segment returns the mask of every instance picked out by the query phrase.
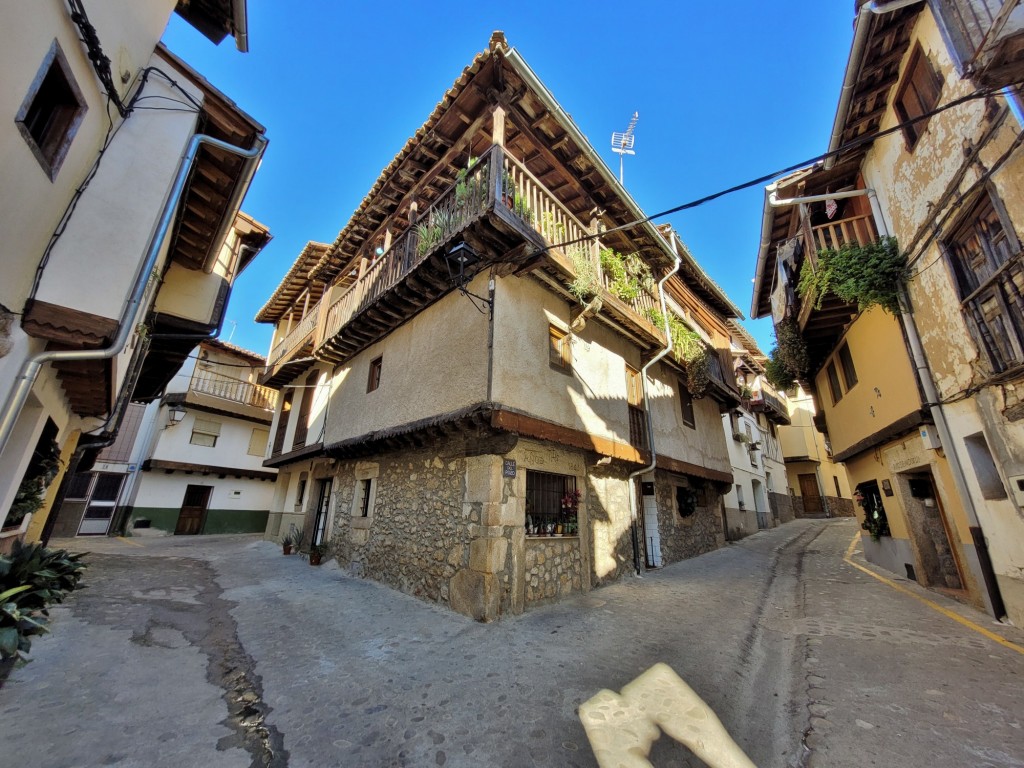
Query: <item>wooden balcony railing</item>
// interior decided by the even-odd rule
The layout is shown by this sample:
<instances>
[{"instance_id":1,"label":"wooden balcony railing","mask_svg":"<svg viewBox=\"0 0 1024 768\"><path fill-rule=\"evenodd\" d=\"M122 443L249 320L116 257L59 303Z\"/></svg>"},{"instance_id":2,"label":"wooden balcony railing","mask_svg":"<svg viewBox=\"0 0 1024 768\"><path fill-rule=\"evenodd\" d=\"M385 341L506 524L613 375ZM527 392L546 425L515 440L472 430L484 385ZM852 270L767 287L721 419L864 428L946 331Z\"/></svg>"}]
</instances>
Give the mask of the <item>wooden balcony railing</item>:
<instances>
[{"instance_id":1,"label":"wooden balcony railing","mask_svg":"<svg viewBox=\"0 0 1024 768\"><path fill-rule=\"evenodd\" d=\"M423 215L417 225L406 230L395 238L387 251L372 262L360 278L340 297L327 310L323 339L318 339L318 345L334 336L359 312L372 304L384 293L400 281L437 249L486 212L491 196L489 184L491 157L496 148L492 147L469 170L465 178L449 188Z\"/></svg>"},{"instance_id":2,"label":"wooden balcony railing","mask_svg":"<svg viewBox=\"0 0 1024 768\"><path fill-rule=\"evenodd\" d=\"M870 214L851 217L812 227L814 241L812 251L815 255L818 250L837 249L842 245L849 242L865 245L878 239L872 216Z\"/></svg>"},{"instance_id":3,"label":"wooden balcony railing","mask_svg":"<svg viewBox=\"0 0 1024 768\"><path fill-rule=\"evenodd\" d=\"M274 389L209 371L203 371L197 370L193 375L190 384L191 391L270 411L275 410L277 393Z\"/></svg>"},{"instance_id":4,"label":"wooden balcony railing","mask_svg":"<svg viewBox=\"0 0 1024 768\"><path fill-rule=\"evenodd\" d=\"M817 254L819 250L836 249L846 243L868 244L878 240L878 235L871 215L867 214L843 219L810 228L812 242L806 244L807 258L813 268L817 268L818 259ZM801 328L806 327L813 307L817 301L817 293L813 290L803 296L799 308L798 321Z\"/></svg>"},{"instance_id":5,"label":"wooden balcony railing","mask_svg":"<svg viewBox=\"0 0 1024 768\"><path fill-rule=\"evenodd\" d=\"M272 366L289 353L299 347L316 328L320 309L319 301L282 340L274 346L267 360L268 367Z\"/></svg>"}]
</instances>

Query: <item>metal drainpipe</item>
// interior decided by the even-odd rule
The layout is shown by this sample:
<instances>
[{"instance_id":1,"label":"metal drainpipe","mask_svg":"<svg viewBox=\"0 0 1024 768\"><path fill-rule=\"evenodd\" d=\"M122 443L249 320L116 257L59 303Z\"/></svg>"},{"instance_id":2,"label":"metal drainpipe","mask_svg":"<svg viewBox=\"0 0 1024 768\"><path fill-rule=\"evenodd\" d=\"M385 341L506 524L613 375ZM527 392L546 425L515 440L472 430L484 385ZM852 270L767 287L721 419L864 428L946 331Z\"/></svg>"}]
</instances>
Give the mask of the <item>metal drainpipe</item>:
<instances>
[{"instance_id":1,"label":"metal drainpipe","mask_svg":"<svg viewBox=\"0 0 1024 768\"><path fill-rule=\"evenodd\" d=\"M640 375L651 462L648 466L633 472L628 476L628 487L630 503L631 525L635 574L640 577L642 571L640 557L637 501L634 483L636 478L655 469L656 465L656 449L652 415L649 404L647 381L647 372L650 367L668 354L672 349L672 341L665 300L664 285L667 280L678 271L681 261L677 251L675 232L669 230L669 242L675 256L674 267L659 281L658 286L662 316L665 322L666 347L641 368Z\"/></svg>"},{"instance_id":2,"label":"metal drainpipe","mask_svg":"<svg viewBox=\"0 0 1024 768\"><path fill-rule=\"evenodd\" d=\"M122 312L117 335L108 347L94 350L46 350L31 356L24 362L0 416L0 455L5 450L17 420L39 373L46 363L61 361L77 361L107 359L116 356L123 350L135 328L135 324L151 273L155 266L199 149L204 144L227 151L247 159L254 169L267 145L265 137L257 135L254 148L247 150L207 135L199 134L192 137L179 163L178 171L149 244L146 256L136 275L135 284Z\"/></svg>"}]
</instances>

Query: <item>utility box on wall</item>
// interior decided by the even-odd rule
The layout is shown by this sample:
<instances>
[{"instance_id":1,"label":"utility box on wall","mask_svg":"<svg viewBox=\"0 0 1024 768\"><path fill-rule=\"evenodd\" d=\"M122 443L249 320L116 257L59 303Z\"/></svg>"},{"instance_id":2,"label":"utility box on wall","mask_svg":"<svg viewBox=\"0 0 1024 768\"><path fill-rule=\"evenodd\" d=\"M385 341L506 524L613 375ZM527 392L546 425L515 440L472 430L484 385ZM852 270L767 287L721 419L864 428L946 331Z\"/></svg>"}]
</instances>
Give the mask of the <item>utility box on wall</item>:
<instances>
[{"instance_id":1,"label":"utility box on wall","mask_svg":"<svg viewBox=\"0 0 1024 768\"><path fill-rule=\"evenodd\" d=\"M1020 507L1024 507L1024 475L1008 476L1011 492L1015 502Z\"/></svg>"}]
</instances>

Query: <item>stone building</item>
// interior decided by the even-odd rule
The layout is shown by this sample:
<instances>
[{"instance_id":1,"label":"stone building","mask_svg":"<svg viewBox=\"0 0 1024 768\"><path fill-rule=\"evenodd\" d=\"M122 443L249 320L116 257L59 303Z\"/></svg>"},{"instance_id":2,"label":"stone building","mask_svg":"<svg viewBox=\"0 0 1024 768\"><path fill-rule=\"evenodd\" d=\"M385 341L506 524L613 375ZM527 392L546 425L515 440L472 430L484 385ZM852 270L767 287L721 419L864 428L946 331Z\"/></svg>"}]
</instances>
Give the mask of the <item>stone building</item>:
<instances>
[{"instance_id":1,"label":"stone building","mask_svg":"<svg viewBox=\"0 0 1024 768\"><path fill-rule=\"evenodd\" d=\"M383 172L333 244L309 243L256 319L276 325L263 383L282 388L266 466L280 469L267 538L302 526L305 545L324 546L345 568L485 621L634 573L711 550L724 543L721 497L733 480L720 418L740 401L731 370L727 320L741 315L670 230L649 223L618 229L645 216L518 52L496 32L488 48L465 69L427 120ZM675 350L661 357L670 335Z\"/></svg>"},{"instance_id":2,"label":"stone building","mask_svg":"<svg viewBox=\"0 0 1024 768\"><path fill-rule=\"evenodd\" d=\"M827 432L835 460L845 464L852 485L868 560L1020 623L1024 619L1024 431L1020 391L1024 373L1024 323L1020 234L1024 211L1022 124L1019 92L1002 89L1024 81L1024 9L1017 0L933 0L929 2L857 3L852 46L825 161L776 181L766 189L752 316L772 316L790 361L799 359L802 344L806 365L794 371L816 398L819 427ZM840 299L835 286L854 291ZM833 276L824 289L818 275Z\"/></svg>"}]
</instances>

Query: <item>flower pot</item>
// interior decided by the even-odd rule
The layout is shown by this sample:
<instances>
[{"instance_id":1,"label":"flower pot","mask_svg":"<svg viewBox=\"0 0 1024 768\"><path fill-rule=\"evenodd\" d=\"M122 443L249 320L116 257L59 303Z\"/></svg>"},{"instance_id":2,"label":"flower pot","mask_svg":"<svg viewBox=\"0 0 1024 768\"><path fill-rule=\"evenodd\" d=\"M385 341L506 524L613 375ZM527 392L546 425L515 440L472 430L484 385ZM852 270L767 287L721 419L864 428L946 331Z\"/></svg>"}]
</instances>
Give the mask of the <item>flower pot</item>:
<instances>
[{"instance_id":1,"label":"flower pot","mask_svg":"<svg viewBox=\"0 0 1024 768\"><path fill-rule=\"evenodd\" d=\"M292 552L292 546L289 542L282 545L284 555L290 555Z\"/></svg>"},{"instance_id":2,"label":"flower pot","mask_svg":"<svg viewBox=\"0 0 1024 768\"><path fill-rule=\"evenodd\" d=\"M310 552L309 557L309 562L311 566L317 566L321 564L322 560L322 554L318 552Z\"/></svg>"}]
</instances>

